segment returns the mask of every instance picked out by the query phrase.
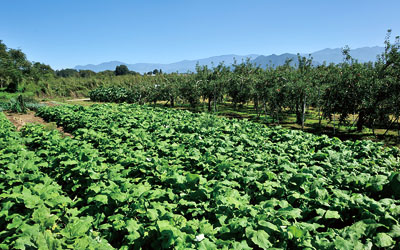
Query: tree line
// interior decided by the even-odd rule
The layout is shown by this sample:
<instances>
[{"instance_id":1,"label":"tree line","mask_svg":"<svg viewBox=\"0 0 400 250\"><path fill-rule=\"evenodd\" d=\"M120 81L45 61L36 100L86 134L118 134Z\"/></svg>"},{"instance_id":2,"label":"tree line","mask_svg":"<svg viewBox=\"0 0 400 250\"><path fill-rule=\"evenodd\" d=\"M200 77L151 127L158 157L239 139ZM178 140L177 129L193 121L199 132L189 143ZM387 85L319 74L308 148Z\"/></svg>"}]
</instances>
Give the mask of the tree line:
<instances>
[{"instance_id":1,"label":"tree line","mask_svg":"<svg viewBox=\"0 0 400 250\"><path fill-rule=\"evenodd\" d=\"M65 69L57 70L52 69L51 66L38 62L32 62L28 60L25 54L19 49L8 48L2 40L0 40L0 90L12 93L19 92L24 92L28 91L33 92L38 95L42 94L46 94L50 84L58 79L60 82L62 78L82 78L86 79L96 77L100 78L105 77L119 76L128 75L137 76L141 73L129 70L126 65L120 65L115 68L115 70L107 70L97 73L91 70L78 70L69 68ZM163 74L162 69L155 69L144 74L145 75L154 75Z\"/></svg>"}]
</instances>

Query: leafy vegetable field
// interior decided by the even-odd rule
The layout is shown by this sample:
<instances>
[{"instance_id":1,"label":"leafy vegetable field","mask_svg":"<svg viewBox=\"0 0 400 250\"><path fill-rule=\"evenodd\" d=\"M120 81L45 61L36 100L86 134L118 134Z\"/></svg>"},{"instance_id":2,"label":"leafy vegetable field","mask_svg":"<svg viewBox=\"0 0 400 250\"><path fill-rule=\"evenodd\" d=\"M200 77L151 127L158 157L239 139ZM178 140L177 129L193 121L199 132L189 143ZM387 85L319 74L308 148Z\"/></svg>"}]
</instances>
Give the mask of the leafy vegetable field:
<instances>
[{"instance_id":1,"label":"leafy vegetable field","mask_svg":"<svg viewBox=\"0 0 400 250\"><path fill-rule=\"evenodd\" d=\"M73 134L75 138L64 138L56 131L47 131L37 125L25 127L21 133L13 132L9 124L0 116L1 135L0 144L1 183L0 240L3 248L11 244L15 248L43 245L50 249L83 246L83 248L150 249L170 248L175 249L393 249L400 249L400 151L396 148L386 148L369 141L346 142L296 131L265 127L248 121L219 118L211 115L125 104L104 104L87 107L72 106L42 107L37 114L49 121L53 121ZM47 186L51 192L37 193ZM31 196L39 197L32 206ZM30 158L25 159L18 154L28 154ZM27 163L28 168L17 167Z\"/></svg>"},{"instance_id":2,"label":"leafy vegetable field","mask_svg":"<svg viewBox=\"0 0 400 250\"><path fill-rule=\"evenodd\" d=\"M94 231L93 217L83 215L63 187L47 174L48 170L54 167L24 145L28 140L15 131L13 126L6 118L4 114L0 112L0 230L0 249L77 249L110 249L111 247L106 241L102 241L99 233ZM39 126L31 129L41 130Z\"/></svg>"},{"instance_id":3,"label":"leafy vegetable field","mask_svg":"<svg viewBox=\"0 0 400 250\"><path fill-rule=\"evenodd\" d=\"M129 90L121 87L100 87L90 91L89 95L91 100L93 101L104 102L115 102L119 103L126 102L131 103L136 102L139 98L139 94L135 93L133 90Z\"/></svg>"}]
</instances>

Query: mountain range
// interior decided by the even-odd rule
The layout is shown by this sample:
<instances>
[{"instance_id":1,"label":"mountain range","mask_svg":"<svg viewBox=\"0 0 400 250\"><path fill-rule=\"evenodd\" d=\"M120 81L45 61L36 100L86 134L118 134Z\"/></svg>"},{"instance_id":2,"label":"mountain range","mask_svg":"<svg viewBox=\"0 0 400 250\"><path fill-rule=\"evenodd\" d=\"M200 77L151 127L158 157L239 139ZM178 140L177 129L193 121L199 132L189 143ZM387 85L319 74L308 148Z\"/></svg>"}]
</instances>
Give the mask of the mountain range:
<instances>
[{"instance_id":1,"label":"mountain range","mask_svg":"<svg viewBox=\"0 0 400 250\"><path fill-rule=\"evenodd\" d=\"M202 65L206 65L210 67L215 66L222 62L226 65L229 66L233 64L235 60L239 63L248 59L253 63L264 68L270 66L279 66L284 64L287 59L292 59L292 64L297 63L297 54L285 53L284 54L278 55L273 54L268 56L255 54L243 55L237 55L231 54L227 55L215 56L207 58L192 60L185 60L168 64L152 63L140 63L130 64L118 61L113 61L101 63L96 65L92 64L75 66L74 69L81 70L91 70L97 72L108 70L115 70L116 66L125 65L131 70L141 73L152 71L155 69L162 69L163 72L168 73L174 72L185 73L189 71L194 72L196 64ZM343 61L342 49L340 48L330 49L329 48L310 53L302 53L301 56L312 56L314 65L319 65L323 63L339 63ZM377 56L384 52L384 47L374 46L376 47L368 47L358 48L350 51L351 56L361 62L376 61Z\"/></svg>"}]
</instances>

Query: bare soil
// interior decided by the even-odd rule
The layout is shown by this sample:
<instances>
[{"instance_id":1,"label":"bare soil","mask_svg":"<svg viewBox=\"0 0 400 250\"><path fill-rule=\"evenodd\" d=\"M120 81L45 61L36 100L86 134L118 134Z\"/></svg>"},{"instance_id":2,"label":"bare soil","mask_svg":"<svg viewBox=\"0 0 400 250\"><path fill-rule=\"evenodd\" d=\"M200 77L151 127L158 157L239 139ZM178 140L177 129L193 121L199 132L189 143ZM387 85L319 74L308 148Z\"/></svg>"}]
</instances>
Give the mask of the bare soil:
<instances>
[{"instance_id":1,"label":"bare soil","mask_svg":"<svg viewBox=\"0 0 400 250\"><path fill-rule=\"evenodd\" d=\"M43 102L39 102L42 104L46 104L48 106L56 106L61 105L56 102L52 101L45 101Z\"/></svg>"},{"instance_id":2,"label":"bare soil","mask_svg":"<svg viewBox=\"0 0 400 250\"><path fill-rule=\"evenodd\" d=\"M90 101L90 98L84 98L80 99L75 99L65 100L68 102L73 102L86 101Z\"/></svg>"},{"instance_id":3,"label":"bare soil","mask_svg":"<svg viewBox=\"0 0 400 250\"><path fill-rule=\"evenodd\" d=\"M56 129L64 136L72 137L73 136L69 133L65 132L62 127L56 127L58 126L54 123L48 123L41 118L36 116L35 117L35 112L31 111L29 111L25 114L21 114L9 112L4 112L9 121L14 124L14 125L18 131L25 125L29 123L37 124L41 124L50 129Z\"/></svg>"}]
</instances>

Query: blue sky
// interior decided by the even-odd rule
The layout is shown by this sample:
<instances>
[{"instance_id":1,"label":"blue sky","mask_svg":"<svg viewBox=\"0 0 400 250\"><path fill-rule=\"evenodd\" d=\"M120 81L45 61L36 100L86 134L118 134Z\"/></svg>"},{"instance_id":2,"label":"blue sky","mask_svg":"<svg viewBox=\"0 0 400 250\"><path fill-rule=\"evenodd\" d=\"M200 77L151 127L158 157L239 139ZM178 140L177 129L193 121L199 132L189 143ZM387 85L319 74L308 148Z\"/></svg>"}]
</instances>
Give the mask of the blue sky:
<instances>
[{"instance_id":1,"label":"blue sky","mask_svg":"<svg viewBox=\"0 0 400 250\"><path fill-rule=\"evenodd\" d=\"M367 46L383 46L386 30L391 28L394 35L400 35L400 0L377 1L362 0L317 0L274 0L228 0L164 0L132 1L124 0L51 0L2 0L0 4L0 38L9 48L18 48L27 54L29 60L46 63L57 69L92 63L96 64L107 61L116 60L128 63L148 62L157 63L168 63L186 59L196 59L225 54L236 54L240 55L255 54L307 53L326 48L336 48L348 45L352 48Z\"/></svg>"}]
</instances>

